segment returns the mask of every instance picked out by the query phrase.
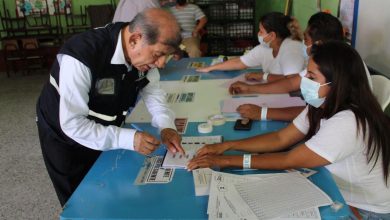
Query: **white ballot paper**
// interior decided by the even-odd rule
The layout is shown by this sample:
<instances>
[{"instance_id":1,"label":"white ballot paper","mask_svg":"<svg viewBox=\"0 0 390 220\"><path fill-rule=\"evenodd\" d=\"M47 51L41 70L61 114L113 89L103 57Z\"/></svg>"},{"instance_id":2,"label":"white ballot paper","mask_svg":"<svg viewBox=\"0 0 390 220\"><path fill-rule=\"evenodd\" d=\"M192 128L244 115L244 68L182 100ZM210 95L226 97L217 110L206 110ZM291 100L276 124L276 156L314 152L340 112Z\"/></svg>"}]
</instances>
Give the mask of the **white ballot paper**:
<instances>
[{"instance_id":1,"label":"white ballot paper","mask_svg":"<svg viewBox=\"0 0 390 220\"><path fill-rule=\"evenodd\" d=\"M167 151L163 162L162 167L167 168L180 168L185 169L189 160L191 160L196 154L197 150L204 146L206 144L222 143L222 136L191 136L189 137L182 137L182 139L181 144L185 152L185 155L178 153L173 154L172 152Z\"/></svg>"},{"instance_id":2,"label":"white ballot paper","mask_svg":"<svg viewBox=\"0 0 390 220\"><path fill-rule=\"evenodd\" d=\"M209 195L210 185L212 173L212 170L209 168L201 168L192 171L193 175L195 191L195 195L198 196L202 196Z\"/></svg>"},{"instance_id":3,"label":"white ballot paper","mask_svg":"<svg viewBox=\"0 0 390 220\"><path fill-rule=\"evenodd\" d=\"M298 173L255 174L251 175L238 175L223 173L212 171L209 200L207 213L209 214L209 219L298 219L320 219L318 207L331 204L330 198L313 184ZM308 199L302 202L303 198ZM295 186L300 184L304 184L301 186ZM267 188L264 191L262 187Z\"/></svg>"},{"instance_id":4,"label":"white ballot paper","mask_svg":"<svg viewBox=\"0 0 390 220\"><path fill-rule=\"evenodd\" d=\"M240 183L235 185L236 189L242 198L259 219L269 219L277 217L304 209L323 206L332 204L332 200L325 193L299 173L294 172L284 176L278 176L257 181L253 181L245 183Z\"/></svg>"}]
</instances>

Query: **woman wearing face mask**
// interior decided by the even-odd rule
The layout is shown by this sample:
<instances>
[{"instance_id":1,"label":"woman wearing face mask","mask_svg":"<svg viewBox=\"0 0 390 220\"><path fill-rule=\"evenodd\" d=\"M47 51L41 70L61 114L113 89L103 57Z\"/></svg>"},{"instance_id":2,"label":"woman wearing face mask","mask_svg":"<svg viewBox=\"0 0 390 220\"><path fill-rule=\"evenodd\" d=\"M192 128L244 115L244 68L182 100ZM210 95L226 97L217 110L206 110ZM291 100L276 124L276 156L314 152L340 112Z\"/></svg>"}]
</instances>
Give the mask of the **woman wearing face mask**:
<instances>
[{"instance_id":1,"label":"woman wearing face mask","mask_svg":"<svg viewBox=\"0 0 390 220\"><path fill-rule=\"evenodd\" d=\"M304 55L302 49L302 34L297 21L290 17L278 12L272 12L260 18L258 36L260 44L254 48L248 53L238 58L231 59L222 63L196 70L200 72L208 72L216 70L238 70L245 69L249 67L254 67L261 66L263 70L261 74L261 78L271 81L282 78L290 74L299 73L304 67Z\"/></svg>"},{"instance_id":2,"label":"woman wearing face mask","mask_svg":"<svg viewBox=\"0 0 390 220\"><path fill-rule=\"evenodd\" d=\"M328 13L322 12L318 12L310 17L304 35L304 40L303 49L306 59L308 59L312 45L317 44L324 43L331 40L338 40L343 41L344 37L343 28L341 23L338 18ZM248 118L254 120L275 120L292 121L305 107L272 108L263 107L251 104L245 104L238 107L236 111L240 113L241 117ZM295 74L291 77L285 78L275 81L252 85L244 83L240 83L236 86L241 88L238 90L248 91L248 93L273 94L286 93L297 91L300 89L301 78L306 74L306 69L299 74ZM245 77L249 80L261 80L261 75L256 73L248 73ZM370 87L372 87L371 78L367 68L366 69L366 73L369 81Z\"/></svg>"},{"instance_id":3,"label":"woman wearing face mask","mask_svg":"<svg viewBox=\"0 0 390 220\"><path fill-rule=\"evenodd\" d=\"M308 64L306 76L302 79L301 88L303 96L309 105L290 125L279 131L240 140L205 146L198 151L197 156L188 165L188 169L192 170L201 167L242 167L260 169L285 169L306 167L308 168L324 166L331 172L344 198L349 205L356 208L362 216L375 215L386 219L390 219L390 182L389 178L390 160L390 137L387 133L390 129L390 119L383 112L370 89L362 60L357 52L347 44L337 41L332 41L319 45L313 45L312 54ZM228 150L238 150L250 152L243 156L223 156L222 153ZM297 146L288 151L280 152L296 144ZM262 153L257 155L250 155L250 153ZM247 162L243 163L245 157Z\"/></svg>"}]
</instances>

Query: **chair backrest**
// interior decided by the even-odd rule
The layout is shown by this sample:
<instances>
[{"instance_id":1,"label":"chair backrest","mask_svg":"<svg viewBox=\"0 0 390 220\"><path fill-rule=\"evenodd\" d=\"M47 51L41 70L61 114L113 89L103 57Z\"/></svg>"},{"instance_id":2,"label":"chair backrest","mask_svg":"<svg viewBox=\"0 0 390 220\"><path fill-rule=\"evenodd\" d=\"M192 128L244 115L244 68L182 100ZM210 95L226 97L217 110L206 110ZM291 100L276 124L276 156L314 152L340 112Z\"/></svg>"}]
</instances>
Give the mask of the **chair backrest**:
<instances>
[{"instance_id":1,"label":"chair backrest","mask_svg":"<svg viewBox=\"0 0 390 220\"><path fill-rule=\"evenodd\" d=\"M31 50L38 49L39 47L39 46L38 42L36 38L25 38L20 41L22 41L22 45L23 49L27 50Z\"/></svg>"},{"instance_id":2,"label":"chair backrest","mask_svg":"<svg viewBox=\"0 0 390 220\"><path fill-rule=\"evenodd\" d=\"M371 75L373 87L373 92L378 101L384 111L389 104L390 102L390 79L387 78L381 75Z\"/></svg>"},{"instance_id":3,"label":"chair backrest","mask_svg":"<svg viewBox=\"0 0 390 220\"><path fill-rule=\"evenodd\" d=\"M12 39L8 39L6 40L2 40L2 46L5 51L14 51L19 50L19 46L17 40Z\"/></svg>"}]
</instances>

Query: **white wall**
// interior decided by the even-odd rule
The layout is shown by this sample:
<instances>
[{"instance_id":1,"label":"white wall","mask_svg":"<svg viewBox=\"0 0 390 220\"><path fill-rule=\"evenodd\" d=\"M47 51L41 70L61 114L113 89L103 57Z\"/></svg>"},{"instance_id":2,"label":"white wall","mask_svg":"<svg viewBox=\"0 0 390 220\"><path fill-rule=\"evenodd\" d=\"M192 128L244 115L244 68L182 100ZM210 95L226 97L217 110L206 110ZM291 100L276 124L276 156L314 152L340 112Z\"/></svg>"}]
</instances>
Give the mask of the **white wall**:
<instances>
[{"instance_id":1,"label":"white wall","mask_svg":"<svg viewBox=\"0 0 390 220\"><path fill-rule=\"evenodd\" d=\"M356 41L356 47L363 59L368 65L386 76L390 76L390 0L359 0L359 6Z\"/></svg>"}]
</instances>

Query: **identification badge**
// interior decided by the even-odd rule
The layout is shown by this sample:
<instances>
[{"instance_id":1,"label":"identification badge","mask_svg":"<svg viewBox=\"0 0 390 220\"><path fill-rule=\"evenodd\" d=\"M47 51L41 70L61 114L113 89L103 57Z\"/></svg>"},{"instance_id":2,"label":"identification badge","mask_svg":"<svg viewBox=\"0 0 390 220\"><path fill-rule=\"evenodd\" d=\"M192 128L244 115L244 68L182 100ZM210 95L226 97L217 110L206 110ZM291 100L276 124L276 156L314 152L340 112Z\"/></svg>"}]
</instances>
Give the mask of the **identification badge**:
<instances>
[{"instance_id":1,"label":"identification badge","mask_svg":"<svg viewBox=\"0 0 390 220\"><path fill-rule=\"evenodd\" d=\"M103 78L105 79L101 79L96 82L96 90L98 94L103 95L114 95L115 93L115 80L112 78Z\"/></svg>"}]
</instances>

